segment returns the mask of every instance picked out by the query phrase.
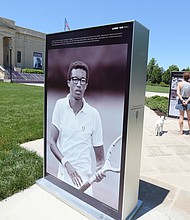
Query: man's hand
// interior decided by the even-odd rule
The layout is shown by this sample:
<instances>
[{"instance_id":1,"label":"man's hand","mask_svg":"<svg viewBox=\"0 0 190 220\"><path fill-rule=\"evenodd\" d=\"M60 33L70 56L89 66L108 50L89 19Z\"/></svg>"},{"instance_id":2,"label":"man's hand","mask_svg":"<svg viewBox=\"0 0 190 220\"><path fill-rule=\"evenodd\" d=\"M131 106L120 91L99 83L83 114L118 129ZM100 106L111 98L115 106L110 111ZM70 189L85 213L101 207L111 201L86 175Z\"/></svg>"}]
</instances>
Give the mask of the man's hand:
<instances>
[{"instance_id":1,"label":"man's hand","mask_svg":"<svg viewBox=\"0 0 190 220\"><path fill-rule=\"evenodd\" d=\"M96 180L94 181L98 182L100 181L105 177L106 177L105 173L101 171L101 169L103 166L105 162L104 154L104 150L103 145L102 145L98 147L94 147L95 154L96 158Z\"/></svg>"},{"instance_id":2,"label":"man's hand","mask_svg":"<svg viewBox=\"0 0 190 220\"><path fill-rule=\"evenodd\" d=\"M96 168L96 173L97 171L96 176L96 180L94 181L99 182L105 177L106 177L106 174L105 173L101 171L102 165L97 167Z\"/></svg>"},{"instance_id":3,"label":"man's hand","mask_svg":"<svg viewBox=\"0 0 190 220\"><path fill-rule=\"evenodd\" d=\"M65 167L69 175L72 180L73 184L77 186L77 187L81 187L83 183L83 181L81 177L71 164L67 161L65 164Z\"/></svg>"}]
</instances>

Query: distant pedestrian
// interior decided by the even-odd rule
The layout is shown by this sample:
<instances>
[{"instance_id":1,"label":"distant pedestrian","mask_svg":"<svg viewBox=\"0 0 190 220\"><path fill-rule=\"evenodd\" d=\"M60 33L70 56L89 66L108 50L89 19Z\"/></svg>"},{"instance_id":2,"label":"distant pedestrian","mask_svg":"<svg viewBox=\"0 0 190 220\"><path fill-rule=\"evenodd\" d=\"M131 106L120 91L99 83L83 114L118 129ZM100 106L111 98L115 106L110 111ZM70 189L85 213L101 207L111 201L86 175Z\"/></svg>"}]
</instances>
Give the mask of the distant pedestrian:
<instances>
[{"instance_id":1,"label":"distant pedestrian","mask_svg":"<svg viewBox=\"0 0 190 220\"><path fill-rule=\"evenodd\" d=\"M177 90L178 102L175 107L177 109L178 109L180 114L179 119L179 125L180 130L179 132L181 136L183 133L183 128L184 114L186 110L187 116L189 129L188 133L190 134L190 85L189 81L190 77L190 73L189 72L185 72L183 75L183 81L178 83Z\"/></svg>"}]
</instances>

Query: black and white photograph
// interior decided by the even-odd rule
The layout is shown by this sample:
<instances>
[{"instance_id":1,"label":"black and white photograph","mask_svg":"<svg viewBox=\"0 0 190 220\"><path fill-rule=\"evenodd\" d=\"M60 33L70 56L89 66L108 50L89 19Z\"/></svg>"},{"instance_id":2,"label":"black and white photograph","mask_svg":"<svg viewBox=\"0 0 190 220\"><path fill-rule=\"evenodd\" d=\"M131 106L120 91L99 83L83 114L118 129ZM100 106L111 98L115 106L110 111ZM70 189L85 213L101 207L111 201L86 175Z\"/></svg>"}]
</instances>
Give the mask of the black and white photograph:
<instances>
[{"instance_id":1,"label":"black and white photograph","mask_svg":"<svg viewBox=\"0 0 190 220\"><path fill-rule=\"evenodd\" d=\"M33 55L33 68L38 69L42 69L42 53L36 52L34 52Z\"/></svg>"},{"instance_id":2,"label":"black and white photograph","mask_svg":"<svg viewBox=\"0 0 190 220\"><path fill-rule=\"evenodd\" d=\"M48 56L48 79L47 84L48 88L47 95L47 107L48 111L47 124L47 143L49 143L47 153L47 171L52 175L76 188L80 189L104 164L109 147L113 141L122 135L122 128L125 88L125 77L127 52L127 44L120 44L118 45L94 46L93 47L73 48L50 50ZM121 150L121 137L115 148L110 156L112 164L110 166L117 169L117 171L112 170L108 167L107 171L99 176L84 192L118 210L118 204L120 180ZM60 160L64 154L63 161ZM93 53L93 57L88 55Z\"/></svg>"},{"instance_id":3,"label":"black and white photograph","mask_svg":"<svg viewBox=\"0 0 190 220\"><path fill-rule=\"evenodd\" d=\"M122 151L126 151L122 144L124 123L123 123L125 99L128 91L126 87L129 80L126 72L130 69L127 65L129 47L127 42L119 41L123 34L115 30L111 30L112 33L91 36L87 38L73 39L64 39L65 45L60 46L61 39L51 39L50 47L47 51L46 70L46 106L47 110L46 115L46 175L55 178L59 186L75 195L76 188L81 194L76 193L77 197L80 197L85 200L84 194L87 195L87 201L93 204L105 204L106 208L112 212L117 214L121 205L121 201L123 171L121 164L124 164L124 156L122 157ZM103 44L95 41L105 41L107 42ZM69 41L72 43L70 47ZM120 43L113 43L115 41Z\"/></svg>"}]
</instances>

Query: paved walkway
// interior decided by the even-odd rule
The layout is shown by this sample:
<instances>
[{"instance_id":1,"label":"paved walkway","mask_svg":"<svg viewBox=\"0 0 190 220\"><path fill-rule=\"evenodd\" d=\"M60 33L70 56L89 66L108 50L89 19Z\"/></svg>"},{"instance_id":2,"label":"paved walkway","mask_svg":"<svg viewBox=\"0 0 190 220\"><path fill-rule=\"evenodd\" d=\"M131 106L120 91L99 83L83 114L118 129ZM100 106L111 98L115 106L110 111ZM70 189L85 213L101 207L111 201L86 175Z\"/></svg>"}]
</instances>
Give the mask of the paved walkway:
<instances>
[{"instance_id":1,"label":"paved walkway","mask_svg":"<svg viewBox=\"0 0 190 220\"><path fill-rule=\"evenodd\" d=\"M154 129L155 122L158 118L155 112L146 107L145 108L144 125L143 134L142 153L140 181L139 199L143 201L143 205L136 215L134 219L153 220L186 220L190 219L190 135L178 135L178 120L173 118L167 118L164 125L164 134L161 136L155 136ZM23 192L16 194L9 198L0 202L0 220L40 220L42 219L51 220L63 219L68 220L86 220L89 219L57 199L45 191L36 184ZM23 147L36 151L43 157L43 139L36 141L24 144ZM184 123L184 130L188 130L186 120ZM145 94L148 96L153 94Z\"/></svg>"},{"instance_id":2,"label":"paved walkway","mask_svg":"<svg viewBox=\"0 0 190 220\"><path fill-rule=\"evenodd\" d=\"M143 206L137 215L140 219L153 220L157 219L162 220L172 219L179 220L186 220L190 219L190 135L178 135L178 119L167 118L164 125L164 134L161 136L155 136L154 131L154 123L158 117L153 111L146 107L145 108L145 112L142 151L141 168L141 172L140 196L143 201ZM187 121L184 121L184 130L188 130Z\"/></svg>"}]
</instances>

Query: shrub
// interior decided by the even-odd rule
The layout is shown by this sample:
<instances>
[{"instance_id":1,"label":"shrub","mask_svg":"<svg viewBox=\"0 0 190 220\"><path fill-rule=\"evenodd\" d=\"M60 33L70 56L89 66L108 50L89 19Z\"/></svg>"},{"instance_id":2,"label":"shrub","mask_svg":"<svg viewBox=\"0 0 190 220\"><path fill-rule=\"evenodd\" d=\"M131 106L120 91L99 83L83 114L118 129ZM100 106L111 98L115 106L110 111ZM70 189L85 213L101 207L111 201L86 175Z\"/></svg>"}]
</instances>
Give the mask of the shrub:
<instances>
[{"instance_id":1,"label":"shrub","mask_svg":"<svg viewBox=\"0 0 190 220\"><path fill-rule=\"evenodd\" d=\"M167 84L163 82L162 81L159 85L159 86L164 87L169 87L169 84Z\"/></svg>"},{"instance_id":2,"label":"shrub","mask_svg":"<svg viewBox=\"0 0 190 220\"><path fill-rule=\"evenodd\" d=\"M33 69L25 68L21 70L23 71L21 72L26 73L30 73L28 74L32 73L39 74L43 74L44 73L43 70L37 69Z\"/></svg>"},{"instance_id":3,"label":"shrub","mask_svg":"<svg viewBox=\"0 0 190 220\"><path fill-rule=\"evenodd\" d=\"M153 110L156 111L156 110L161 112L165 114L167 114L168 110L168 99L167 97L163 97L159 96L155 95L157 96L149 97L148 98L146 97L145 101L145 105L146 105Z\"/></svg>"}]
</instances>

